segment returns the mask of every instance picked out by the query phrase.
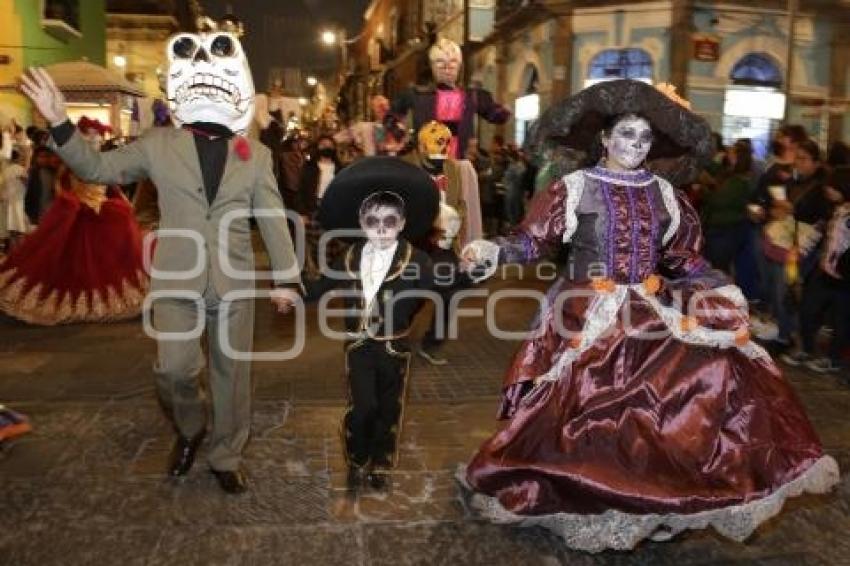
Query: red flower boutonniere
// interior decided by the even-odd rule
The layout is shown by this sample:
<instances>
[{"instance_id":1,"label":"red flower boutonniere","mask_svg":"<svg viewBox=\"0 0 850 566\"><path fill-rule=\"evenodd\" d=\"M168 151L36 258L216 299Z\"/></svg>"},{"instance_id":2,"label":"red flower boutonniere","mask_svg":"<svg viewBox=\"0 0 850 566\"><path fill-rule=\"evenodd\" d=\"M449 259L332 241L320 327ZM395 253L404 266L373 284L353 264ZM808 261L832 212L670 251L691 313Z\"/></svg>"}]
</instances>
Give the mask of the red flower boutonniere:
<instances>
[{"instance_id":1,"label":"red flower boutonniere","mask_svg":"<svg viewBox=\"0 0 850 566\"><path fill-rule=\"evenodd\" d=\"M236 139L234 146L234 150L237 155L242 161L246 161L250 159L251 155L251 150L250 145L247 139L239 135Z\"/></svg>"}]
</instances>

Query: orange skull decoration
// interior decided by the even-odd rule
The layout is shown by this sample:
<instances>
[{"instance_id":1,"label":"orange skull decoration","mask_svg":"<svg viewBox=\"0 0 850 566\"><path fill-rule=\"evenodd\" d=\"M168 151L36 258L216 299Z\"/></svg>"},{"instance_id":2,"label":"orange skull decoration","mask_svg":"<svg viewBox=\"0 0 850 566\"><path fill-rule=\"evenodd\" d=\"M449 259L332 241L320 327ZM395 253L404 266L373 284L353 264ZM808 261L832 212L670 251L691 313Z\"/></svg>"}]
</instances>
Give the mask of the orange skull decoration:
<instances>
[{"instance_id":1,"label":"orange skull decoration","mask_svg":"<svg viewBox=\"0 0 850 566\"><path fill-rule=\"evenodd\" d=\"M447 126L440 122L432 120L420 128L418 135L418 147L419 151L422 156L432 160L437 159L446 159L448 155L452 134L450 130Z\"/></svg>"}]
</instances>

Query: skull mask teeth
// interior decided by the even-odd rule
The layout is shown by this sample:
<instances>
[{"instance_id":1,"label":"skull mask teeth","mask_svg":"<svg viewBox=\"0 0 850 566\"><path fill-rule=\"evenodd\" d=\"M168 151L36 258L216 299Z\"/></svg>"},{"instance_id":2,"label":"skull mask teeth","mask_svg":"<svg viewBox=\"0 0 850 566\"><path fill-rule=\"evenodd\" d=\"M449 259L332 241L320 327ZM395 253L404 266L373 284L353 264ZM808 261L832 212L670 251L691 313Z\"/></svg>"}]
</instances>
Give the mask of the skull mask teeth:
<instances>
[{"instance_id":1,"label":"skull mask teeth","mask_svg":"<svg viewBox=\"0 0 850 566\"><path fill-rule=\"evenodd\" d=\"M183 33L173 36L167 44L167 55L169 62L166 88L167 96L177 123L210 122L226 126L236 133L243 133L251 123L254 107L254 88L250 68L239 40L234 35L224 32L213 32L208 34L193 34Z\"/></svg>"}]
</instances>

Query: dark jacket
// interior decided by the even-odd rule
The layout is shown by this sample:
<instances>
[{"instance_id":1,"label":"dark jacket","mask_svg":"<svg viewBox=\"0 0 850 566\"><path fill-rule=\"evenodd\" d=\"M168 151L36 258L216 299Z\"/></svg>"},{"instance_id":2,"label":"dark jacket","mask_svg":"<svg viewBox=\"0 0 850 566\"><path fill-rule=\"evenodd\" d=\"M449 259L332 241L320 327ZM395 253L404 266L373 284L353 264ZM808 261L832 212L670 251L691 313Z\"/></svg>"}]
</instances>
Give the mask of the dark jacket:
<instances>
[{"instance_id":1,"label":"dark jacket","mask_svg":"<svg viewBox=\"0 0 850 566\"><path fill-rule=\"evenodd\" d=\"M366 241L359 241L350 247L344 256L333 264L335 279L326 274L316 281L305 281L307 301L316 300L331 289L342 289L352 292L343 297L344 308L350 313L345 317L346 331L351 334L352 341L372 340L383 341L404 339L408 334L412 318L421 305L423 298L421 294L417 296L399 296L402 292L417 291L430 291L434 285L433 268L428 255L401 238L390 268L376 295L375 307L371 313L365 312L366 308L359 271L361 255Z\"/></svg>"},{"instance_id":2,"label":"dark jacket","mask_svg":"<svg viewBox=\"0 0 850 566\"><path fill-rule=\"evenodd\" d=\"M319 202L317 193L320 176L320 172L317 157L305 162L302 169L299 183L298 192L295 202L295 208L298 213L303 215L310 216L317 210ZM335 160L335 176L344 168L339 162Z\"/></svg>"}]
</instances>

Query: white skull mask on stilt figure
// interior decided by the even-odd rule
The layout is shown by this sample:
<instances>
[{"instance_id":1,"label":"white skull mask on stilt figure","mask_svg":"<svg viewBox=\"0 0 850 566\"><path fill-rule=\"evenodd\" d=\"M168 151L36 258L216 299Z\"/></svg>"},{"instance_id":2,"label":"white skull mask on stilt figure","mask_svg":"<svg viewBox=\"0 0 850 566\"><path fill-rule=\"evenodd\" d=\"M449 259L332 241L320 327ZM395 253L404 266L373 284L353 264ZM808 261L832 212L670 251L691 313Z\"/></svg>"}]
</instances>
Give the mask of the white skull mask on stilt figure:
<instances>
[{"instance_id":1,"label":"white skull mask on stilt figure","mask_svg":"<svg viewBox=\"0 0 850 566\"><path fill-rule=\"evenodd\" d=\"M209 122L224 125L236 133L243 133L249 126L253 117L255 92L250 68L242 46L236 36L230 33L217 31L203 34L180 33L174 36L167 42L167 55L169 62L166 86L166 92L176 125L197 122Z\"/></svg>"},{"instance_id":2,"label":"white skull mask on stilt figure","mask_svg":"<svg viewBox=\"0 0 850 566\"><path fill-rule=\"evenodd\" d=\"M436 245L445 250L449 250L453 247L455 238L458 236L462 225L462 220L456 209L444 203L440 203L440 210L435 224L440 231L440 236Z\"/></svg>"}]
</instances>

